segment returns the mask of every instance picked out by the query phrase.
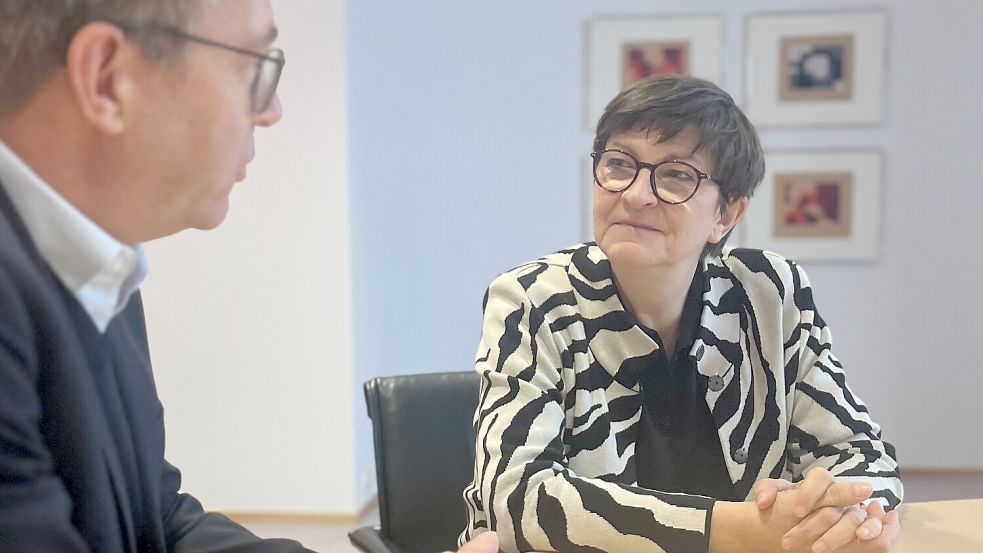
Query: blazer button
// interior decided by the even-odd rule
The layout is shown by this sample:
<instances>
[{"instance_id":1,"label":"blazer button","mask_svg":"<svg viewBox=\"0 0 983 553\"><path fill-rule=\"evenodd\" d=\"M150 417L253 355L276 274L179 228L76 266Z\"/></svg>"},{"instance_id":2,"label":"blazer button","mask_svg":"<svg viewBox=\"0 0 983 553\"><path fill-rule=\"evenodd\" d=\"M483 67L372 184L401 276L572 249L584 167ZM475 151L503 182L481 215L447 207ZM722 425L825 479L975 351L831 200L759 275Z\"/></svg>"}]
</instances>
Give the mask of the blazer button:
<instances>
[{"instance_id":1,"label":"blazer button","mask_svg":"<svg viewBox=\"0 0 983 553\"><path fill-rule=\"evenodd\" d=\"M724 380L721 376L715 375L708 378L708 388L713 392L717 392L721 391L724 387Z\"/></svg>"},{"instance_id":2,"label":"blazer button","mask_svg":"<svg viewBox=\"0 0 983 553\"><path fill-rule=\"evenodd\" d=\"M747 447L741 447L733 452L733 460L739 464L743 464L747 462L748 458L748 451Z\"/></svg>"},{"instance_id":3,"label":"blazer button","mask_svg":"<svg viewBox=\"0 0 983 553\"><path fill-rule=\"evenodd\" d=\"M702 359L704 355L705 351L705 347L702 343L697 350L695 354L695 356L698 361Z\"/></svg>"}]
</instances>

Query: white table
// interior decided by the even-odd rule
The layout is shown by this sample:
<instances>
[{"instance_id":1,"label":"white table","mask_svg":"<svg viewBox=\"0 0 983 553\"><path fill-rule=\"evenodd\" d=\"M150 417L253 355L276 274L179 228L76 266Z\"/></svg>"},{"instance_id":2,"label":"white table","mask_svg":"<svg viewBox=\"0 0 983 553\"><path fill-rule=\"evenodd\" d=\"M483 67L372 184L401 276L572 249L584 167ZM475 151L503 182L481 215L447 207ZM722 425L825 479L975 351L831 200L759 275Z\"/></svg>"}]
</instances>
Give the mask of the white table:
<instances>
[{"instance_id":1,"label":"white table","mask_svg":"<svg viewBox=\"0 0 983 553\"><path fill-rule=\"evenodd\" d=\"M974 499L903 504L899 509L901 520L901 532L891 549L891 553L983 553L983 499Z\"/></svg>"}]
</instances>

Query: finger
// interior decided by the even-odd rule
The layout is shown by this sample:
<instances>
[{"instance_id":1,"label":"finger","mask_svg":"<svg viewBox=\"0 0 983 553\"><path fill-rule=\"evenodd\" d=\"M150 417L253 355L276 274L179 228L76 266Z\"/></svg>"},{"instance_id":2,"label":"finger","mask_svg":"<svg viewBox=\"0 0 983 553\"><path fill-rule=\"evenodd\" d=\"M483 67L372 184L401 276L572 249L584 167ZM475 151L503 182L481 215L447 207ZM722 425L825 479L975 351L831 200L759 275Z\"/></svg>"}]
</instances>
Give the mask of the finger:
<instances>
[{"instance_id":1,"label":"finger","mask_svg":"<svg viewBox=\"0 0 983 553\"><path fill-rule=\"evenodd\" d=\"M814 508L826 506L848 507L863 501L869 498L873 490L869 484L858 482L835 482L827 488L825 493L814 506Z\"/></svg>"},{"instance_id":2,"label":"finger","mask_svg":"<svg viewBox=\"0 0 983 553\"><path fill-rule=\"evenodd\" d=\"M462 546L458 553L498 553L499 542L496 533L488 531L481 534L476 537L469 542Z\"/></svg>"},{"instance_id":3,"label":"finger","mask_svg":"<svg viewBox=\"0 0 983 553\"><path fill-rule=\"evenodd\" d=\"M889 512L881 519L883 527L881 535L879 539L887 539L885 543L890 544L900 531L901 527L899 515L897 510Z\"/></svg>"},{"instance_id":4,"label":"finger","mask_svg":"<svg viewBox=\"0 0 983 553\"><path fill-rule=\"evenodd\" d=\"M807 473L805 478L800 484L795 502L795 506L793 512L797 517L802 518L815 509L820 499L825 495L827 490L833 483L833 478L830 472L824 468L818 467L811 470Z\"/></svg>"},{"instance_id":5,"label":"finger","mask_svg":"<svg viewBox=\"0 0 983 553\"><path fill-rule=\"evenodd\" d=\"M859 527L865 522L866 514L865 510L858 506L848 508L844 511L839 521L831 527L813 544L812 549L813 553L826 553L832 551L856 540L856 533Z\"/></svg>"},{"instance_id":6,"label":"finger","mask_svg":"<svg viewBox=\"0 0 983 553\"><path fill-rule=\"evenodd\" d=\"M881 519L883 530L879 537L875 539L863 542L863 551L889 551L891 544L897 536L900 531L900 522L897 510L886 513Z\"/></svg>"},{"instance_id":7,"label":"finger","mask_svg":"<svg viewBox=\"0 0 983 553\"><path fill-rule=\"evenodd\" d=\"M866 509L868 517L875 516L879 518L884 516L886 513L884 509L883 504L879 501L875 500L867 504Z\"/></svg>"},{"instance_id":8,"label":"finger","mask_svg":"<svg viewBox=\"0 0 983 553\"><path fill-rule=\"evenodd\" d=\"M765 479L756 482L752 489L757 507L761 510L765 510L772 506L779 492L794 488L795 484L786 480L780 479Z\"/></svg>"},{"instance_id":9,"label":"finger","mask_svg":"<svg viewBox=\"0 0 983 553\"><path fill-rule=\"evenodd\" d=\"M835 507L823 507L812 512L784 535L782 539L782 547L789 550L809 547L839 522L843 515L843 509Z\"/></svg>"},{"instance_id":10,"label":"finger","mask_svg":"<svg viewBox=\"0 0 983 553\"><path fill-rule=\"evenodd\" d=\"M858 530L858 537L864 540L868 540L876 538L882 530L883 525L881 520L886 514L882 504L875 500L867 504L866 508L867 516L867 520L864 524L870 531L866 531L862 528Z\"/></svg>"},{"instance_id":11,"label":"finger","mask_svg":"<svg viewBox=\"0 0 983 553\"><path fill-rule=\"evenodd\" d=\"M856 529L856 535L860 540L865 541L871 540L880 536L883 530L882 515L872 515L869 508L867 511L867 519ZM883 508L879 511L883 514Z\"/></svg>"}]
</instances>

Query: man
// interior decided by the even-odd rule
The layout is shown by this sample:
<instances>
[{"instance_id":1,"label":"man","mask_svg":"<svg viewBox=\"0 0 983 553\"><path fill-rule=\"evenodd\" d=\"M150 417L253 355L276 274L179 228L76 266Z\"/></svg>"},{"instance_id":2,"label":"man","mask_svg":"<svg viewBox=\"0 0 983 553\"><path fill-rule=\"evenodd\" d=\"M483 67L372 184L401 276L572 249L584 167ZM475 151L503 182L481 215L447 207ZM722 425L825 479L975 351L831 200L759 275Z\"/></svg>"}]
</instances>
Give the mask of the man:
<instances>
[{"instance_id":1,"label":"man","mask_svg":"<svg viewBox=\"0 0 983 553\"><path fill-rule=\"evenodd\" d=\"M225 218L230 191L253 156L253 129L275 124L283 114L275 90L284 61L282 51L271 47L277 34L268 0L0 0L0 552L196 552L307 551L293 541L260 539L221 515L206 513L194 497L180 493L180 473L165 461L162 413L151 374L139 288L147 269L140 244L190 228L212 229ZM498 550L493 533L465 546L464 553L487 553Z\"/></svg>"}]
</instances>

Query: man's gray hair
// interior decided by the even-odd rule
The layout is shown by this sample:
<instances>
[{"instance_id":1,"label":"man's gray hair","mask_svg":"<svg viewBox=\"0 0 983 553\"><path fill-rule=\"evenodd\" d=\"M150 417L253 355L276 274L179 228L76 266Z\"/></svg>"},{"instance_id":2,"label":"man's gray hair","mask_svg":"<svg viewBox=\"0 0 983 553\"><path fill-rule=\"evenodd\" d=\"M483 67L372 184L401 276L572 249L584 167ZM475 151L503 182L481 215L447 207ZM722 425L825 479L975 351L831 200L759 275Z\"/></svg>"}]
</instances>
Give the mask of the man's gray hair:
<instances>
[{"instance_id":1,"label":"man's gray hair","mask_svg":"<svg viewBox=\"0 0 983 553\"><path fill-rule=\"evenodd\" d=\"M187 31L213 0L0 0L0 117L17 110L36 90L53 69L63 64L69 44L79 29L94 21L107 21L138 29L149 24L163 25ZM182 43L163 33L136 33L132 37L150 57L156 60L164 60L178 56L182 50Z\"/></svg>"}]
</instances>

